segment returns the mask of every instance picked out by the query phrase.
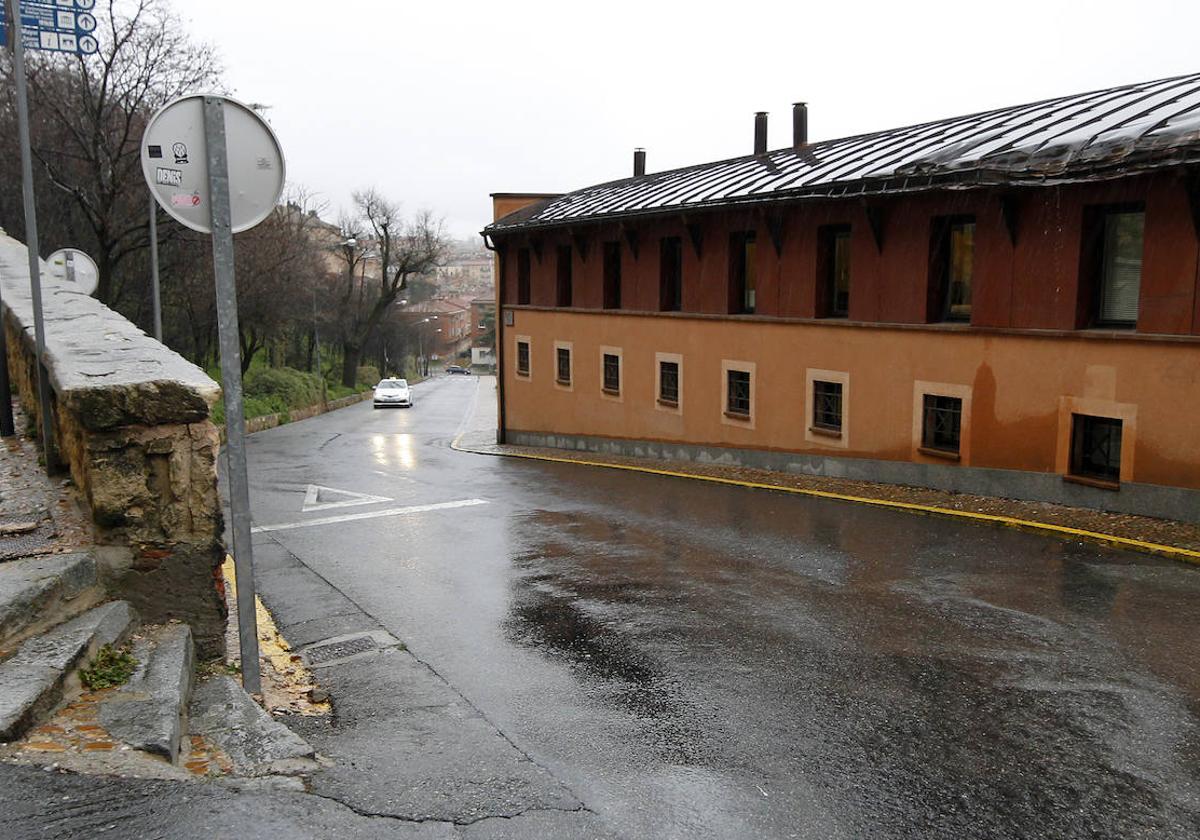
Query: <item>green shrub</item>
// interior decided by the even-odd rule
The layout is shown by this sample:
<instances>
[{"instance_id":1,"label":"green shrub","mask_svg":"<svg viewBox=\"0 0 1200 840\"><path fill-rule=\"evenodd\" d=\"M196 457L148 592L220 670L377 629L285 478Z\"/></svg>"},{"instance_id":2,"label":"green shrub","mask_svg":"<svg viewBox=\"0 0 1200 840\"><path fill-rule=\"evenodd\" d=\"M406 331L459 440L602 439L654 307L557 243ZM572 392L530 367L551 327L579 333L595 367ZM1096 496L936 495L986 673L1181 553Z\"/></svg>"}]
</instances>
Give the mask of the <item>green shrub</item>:
<instances>
[{"instance_id":1,"label":"green shrub","mask_svg":"<svg viewBox=\"0 0 1200 840\"><path fill-rule=\"evenodd\" d=\"M380 374L377 367L370 365L364 365L357 368L356 374L357 382L358 386L369 387L373 386L380 381Z\"/></svg>"},{"instance_id":2,"label":"green shrub","mask_svg":"<svg viewBox=\"0 0 1200 840\"><path fill-rule=\"evenodd\" d=\"M137 665L136 659L125 649L115 649L109 645L104 645L88 665L80 671L80 679L84 686L90 690L98 690L125 684L133 673Z\"/></svg>"}]
</instances>

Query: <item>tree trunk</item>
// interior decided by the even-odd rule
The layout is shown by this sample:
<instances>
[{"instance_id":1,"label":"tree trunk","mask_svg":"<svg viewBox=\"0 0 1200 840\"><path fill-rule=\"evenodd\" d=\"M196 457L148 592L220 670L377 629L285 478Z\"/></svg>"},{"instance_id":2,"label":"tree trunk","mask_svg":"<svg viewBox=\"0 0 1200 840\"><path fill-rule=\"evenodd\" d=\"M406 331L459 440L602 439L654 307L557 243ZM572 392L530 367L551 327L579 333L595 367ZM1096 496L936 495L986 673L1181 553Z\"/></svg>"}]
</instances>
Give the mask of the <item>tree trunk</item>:
<instances>
[{"instance_id":1,"label":"tree trunk","mask_svg":"<svg viewBox=\"0 0 1200 840\"><path fill-rule=\"evenodd\" d=\"M347 344L343 344L343 359L342 386L352 388L356 386L357 371L361 354L361 348Z\"/></svg>"}]
</instances>

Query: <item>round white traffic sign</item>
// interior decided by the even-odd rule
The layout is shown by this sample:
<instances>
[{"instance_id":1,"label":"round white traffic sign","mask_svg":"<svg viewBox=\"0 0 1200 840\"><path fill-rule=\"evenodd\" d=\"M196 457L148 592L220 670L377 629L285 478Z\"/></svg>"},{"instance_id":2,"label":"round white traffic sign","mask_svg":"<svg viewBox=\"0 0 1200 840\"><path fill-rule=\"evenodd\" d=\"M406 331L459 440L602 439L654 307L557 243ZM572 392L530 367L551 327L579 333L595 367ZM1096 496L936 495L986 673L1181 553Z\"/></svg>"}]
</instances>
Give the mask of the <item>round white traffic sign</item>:
<instances>
[{"instance_id":1,"label":"round white traffic sign","mask_svg":"<svg viewBox=\"0 0 1200 840\"><path fill-rule=\"evenodd\" d=\"M98 286L99 273L97 264L83 251L73 248L64 248L53 253L47 260L49 267L46 278L52 282L60 284L86 295L93 295Z\"/></svg>"},{"instance_id":2,"label":"round white traffic sign","mask_svg":"<svg viewBox=\"0 0 1200 840\"><path fill-rule=\"evenodd\" d=\"M211 214L204 117L204 95L190 95L175 100L162 108L152 117L144 133L141 154L144 176L154 197L167 213L190 229L203 233L211 233ZM271 128L250 108L228 97L217 97L223 100L228 167L232 228L235 234L250 229L266 219L278 203L284 187L285 165L280 145Z\"/></svg>"}]
</instances>

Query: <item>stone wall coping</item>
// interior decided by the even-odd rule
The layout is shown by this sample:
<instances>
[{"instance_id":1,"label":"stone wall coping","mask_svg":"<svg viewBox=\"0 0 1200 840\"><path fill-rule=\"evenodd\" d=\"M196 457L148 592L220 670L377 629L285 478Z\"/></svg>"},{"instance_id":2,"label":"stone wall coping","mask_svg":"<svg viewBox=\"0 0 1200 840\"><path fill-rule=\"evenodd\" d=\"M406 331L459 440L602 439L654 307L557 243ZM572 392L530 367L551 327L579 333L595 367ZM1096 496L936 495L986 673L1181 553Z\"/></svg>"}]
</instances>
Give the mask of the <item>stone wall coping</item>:
<instances>
[{"instance_id":1,"label":"stone wall coping","mask_svg":"<svg viewBox=\"0 0 1200 840\"><path fill-rule=\"evenodd\" d=\"M208 417L211 405L220 395L220 387L203 370L154 339L96 299L43 280L43 296L46 336L45 365L58 402L77 414L81 423L92 431L130 425L154 425L197 422ZM16 327L32 353L35 337L26 245L0 232L0 286L4 298L0 314Z\"/></svg>"}]
</instances>

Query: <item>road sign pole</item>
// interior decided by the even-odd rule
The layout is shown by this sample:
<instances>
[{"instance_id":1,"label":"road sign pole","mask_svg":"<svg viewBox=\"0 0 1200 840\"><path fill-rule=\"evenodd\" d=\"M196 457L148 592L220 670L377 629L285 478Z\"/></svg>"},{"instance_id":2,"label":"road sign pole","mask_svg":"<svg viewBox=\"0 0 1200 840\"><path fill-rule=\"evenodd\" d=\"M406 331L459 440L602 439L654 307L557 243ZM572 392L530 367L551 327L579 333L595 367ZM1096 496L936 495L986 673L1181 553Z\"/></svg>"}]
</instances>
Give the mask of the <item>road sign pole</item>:
<instances>
[{"instance_id":1,"label":"road sign pole","mask_svg":"<svg viewBox=\"0 0 1200 840\"><path fill-rule=\"evenodd\" d=\"M150 247L154 335L157 341L162 342L162 320L157 225L157 202L152 193L149 200L149 229Z\"/></svg>"},{"instance_id":2,"label":"road sign pole","mask_svg":"<svg viewBox=\"0 0 1200 840\"><path fill-rule=\"evenodd\" d=\"M54 445L52 435L52 422L49 390L44 363L45 351L45 330L42 301L38 236L34 195L24 46L16 0L7 3L10 16L19 139L21 151L24 207L32 303L34 311L37 381L40 421L40 435L42 439L44 458L47 470L55 469Z\"/></svg>"},{"instance_id":3,"label":"road sign pole","mask_svg":"<svg viewBox=\"0 0 1200 840\"><path fill-rule=\"evenodd\" d=\"M237 602L243 687L252 694L261 694L261 688L247 465L233 238L224 103L221 97L205 96L203 103L216 295L216 302L227 435L226 450L234 555L237 579Z\"/></svg>"},{"instance_id":4,"label":"road sign pole","mask_svg":"<svg viewBox=\"0 0 1200 840\"><path fill-rule=\"evenodd\" d=\"M12 397L9 377L6 332L1 318L0 320L0 437L12 437L15 433L14 417L12 407ZM6 7L5 0L0 0L0 48L7 46L5 39L9 27L8 20L8 12ZM0 312L3 312L2 292L0 292Z\"/></svg>"}]
</instances>

